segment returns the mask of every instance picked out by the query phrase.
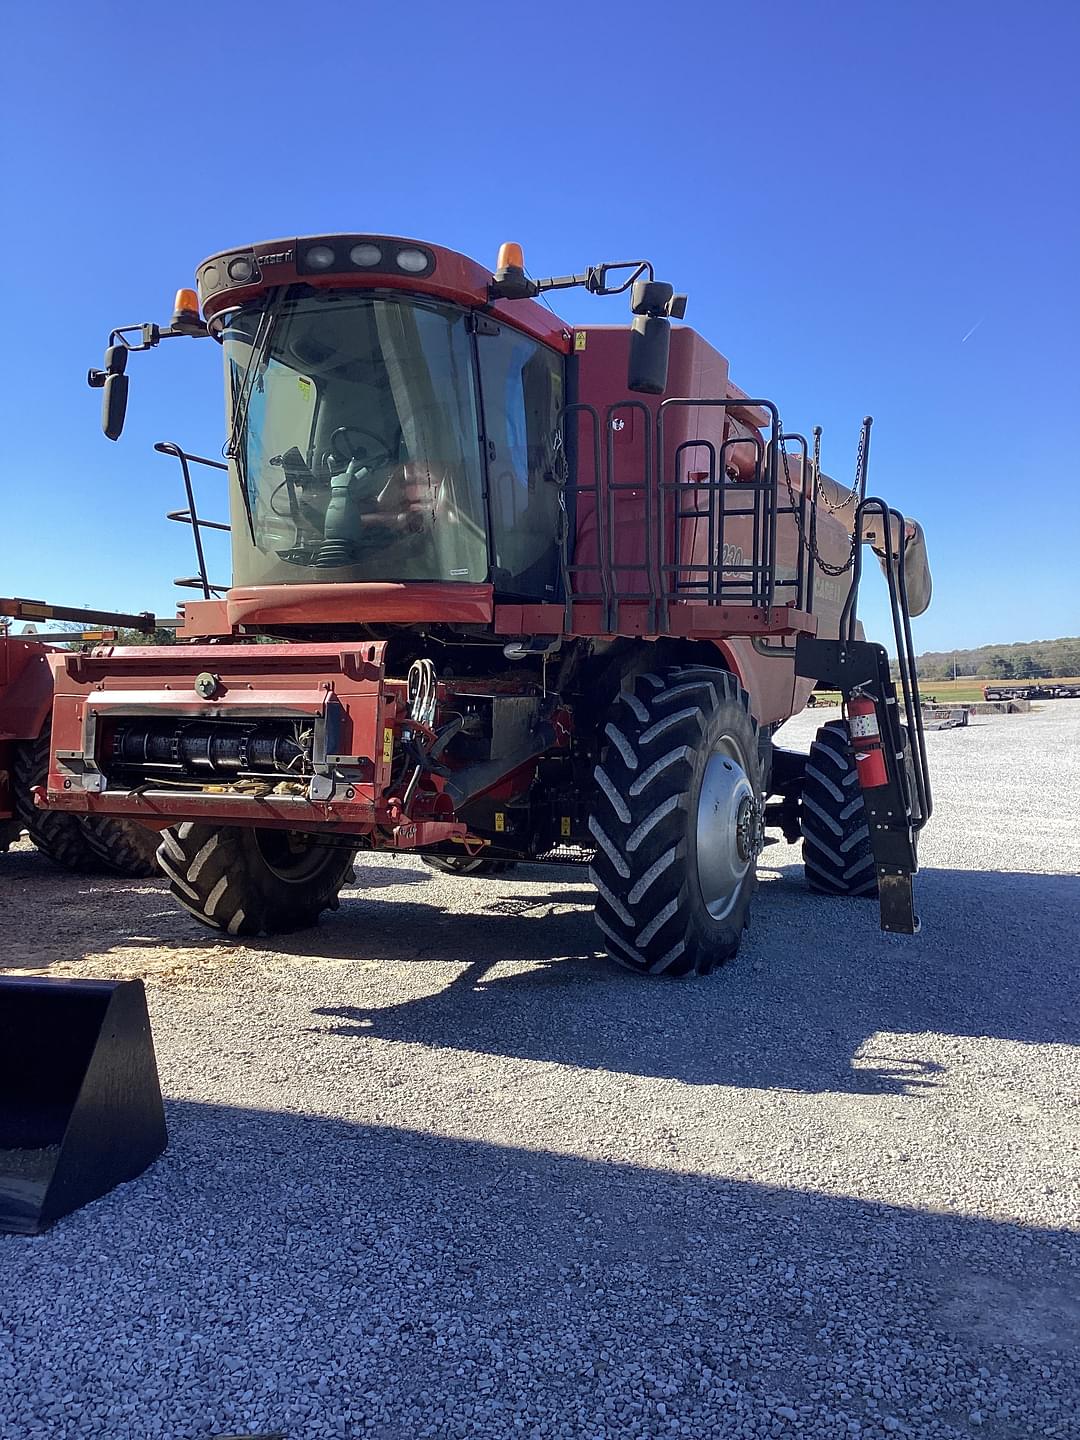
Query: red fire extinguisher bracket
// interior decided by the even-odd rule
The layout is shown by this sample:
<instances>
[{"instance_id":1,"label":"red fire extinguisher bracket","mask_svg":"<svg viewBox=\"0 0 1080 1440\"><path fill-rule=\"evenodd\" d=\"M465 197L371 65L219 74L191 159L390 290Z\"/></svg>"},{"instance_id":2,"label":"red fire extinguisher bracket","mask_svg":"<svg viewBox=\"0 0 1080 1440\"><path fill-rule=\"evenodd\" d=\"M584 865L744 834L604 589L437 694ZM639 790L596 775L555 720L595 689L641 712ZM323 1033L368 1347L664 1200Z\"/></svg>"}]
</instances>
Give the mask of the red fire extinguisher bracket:
<instances>
[{"instance_id":1,"label":"red fire extinguisher bracket","mask_svg":"<svg viewBox=\"0 0 1080 1440\"><path fill-rule=\"evenodd\" d=\"M860 786L864 789L877 788L888 784L888 772L875 701L872 697L856 693L848 702L848 723Z\"/></svg>"}]
</instances>

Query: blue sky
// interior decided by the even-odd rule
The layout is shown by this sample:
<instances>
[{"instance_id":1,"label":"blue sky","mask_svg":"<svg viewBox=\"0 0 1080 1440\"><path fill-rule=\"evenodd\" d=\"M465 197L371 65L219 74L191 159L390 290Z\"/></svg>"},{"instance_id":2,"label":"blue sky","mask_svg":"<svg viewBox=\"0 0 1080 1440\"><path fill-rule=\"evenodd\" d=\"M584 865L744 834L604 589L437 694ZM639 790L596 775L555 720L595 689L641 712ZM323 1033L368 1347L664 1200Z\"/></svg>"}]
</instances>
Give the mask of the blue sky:
<instances>
[{"instance_id":1,"label":"blue sky","mask_svg":"<svg viewBox=\"0 0 1080 1440\"><path fill-rule=\"evenodd\" d=\"M926 524L936 582L934 607L915 627L920 650L1080 633L1077 306L1080 7L1073 3L834 3L547 5L408 3L379 7L267 2L258 7L47 3L8 12L5 96L8 285L0 592L172 613L172 577L192 572L189 535L162 515L180 502L177 475L150 447L165 437L212 456L222 447L220 352L182 340L132 360L128 430L116 446L98 431L99 395L84 386L112 325L168 318L173 293L207 254L234 244L308 232L366 229L425 237L492 262L501 239L520 239L533 273L558 273L641 253L691 299L686 318L726 354L741 386L777 399L789 429L825 426L825 468L847 479L862 414L876 415L871 487ZM622 321L624 302L558 296L568 321ZM872 582L863 608L870 629L883 612ZM224 513L211 483L205 509Z\"/></svg>"}]
</instances>

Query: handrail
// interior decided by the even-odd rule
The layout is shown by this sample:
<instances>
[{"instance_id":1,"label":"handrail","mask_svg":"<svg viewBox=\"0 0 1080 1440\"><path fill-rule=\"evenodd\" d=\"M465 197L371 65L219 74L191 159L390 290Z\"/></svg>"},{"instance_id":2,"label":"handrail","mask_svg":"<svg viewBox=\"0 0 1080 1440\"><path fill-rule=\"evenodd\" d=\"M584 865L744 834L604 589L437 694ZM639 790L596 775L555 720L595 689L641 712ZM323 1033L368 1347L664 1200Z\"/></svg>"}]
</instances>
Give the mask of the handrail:
<instances>
[{"instance_id":1,"label":"handrail","mask_svg":"<svg viewBox=\"0 0 1080 1440\"><path fill-rule=\"evenodd\" d=\"M912 817L912 828L917 831L924 827L933 811L921 702L919 691L905 573L907 538L905 516L879 497L871 496L860 501L855 514L856 535L861 536L863 517L875 513L881 516L885 538L885 569L897 658L897 663L911 750L919 814ZM841 617L839 634L842 640L855 641L857 633L857 599L861 578L863 545L855 546L852 583ZM892 521L896 522L898 537L894 554L890 533Z\"/></svg>"},{"instance_id":2,"label":"handrail","mask_svg":"<svg viewBox=\"0 0 1080 1440\"><path fill-rule=\"evenodd\" d=\"M166 519L191 526L198 565L198 576L175 579L174 584L180 588L200 589L206 600L227 590L228 586L211 584L208 579L201 530L208 529L229 533L232 528L226 523L204 519L198 514L189 462L228 472L228 464L187 452L174 442L157 442L154 447L156 452L175 457L180 461L187 501L187 508L167 512Z\"/></svg>"},{"instance_id":3,"label":"handrail","mask_svg":"<svg viewBox=\"0 0 1080 1440\"><path fill-rule=\"evenodd\" d=\"M813 588L812 550L816 541L817 509L810 468L810 447L804 435L784 435L777 407L770 401L730 395L715 398L673 397L662 401L655 413L639 399L614 402L601 414L587 402L568 405L559 413L567 453L577 471L561 483L560 496L567 517L559 540L566 629L571 631L573 600L599 602L605 632L617 633L623 602L647 603L648 631L665 634L670 626L670 603L690 599L711 606L744 603L770 612L780 603L789 610L809 611ZM676 409L744 411L753 406L765 411L771 420L768 444L756 430L723 439L703 435L679 439L670 458L666 453L665 432ZM596 559L573 560L571 534L581 496L593 501ZM638 410L642 434L635 447L642 459L629 479L618 475L617 433ZM792 576L777 577L778 520L790 515L797 534L797 558ZM779 453L788 444L799 447L802 469L798 496L780 497ZM753 473L747 478L728 478L725 457L741 445L754 447ZM735 519L748 521L750 554L727 557L728 525ZM622 559L616 552L617 536L641 524L642 559ZM708 457L707 478L682 478L683 457L698 448ZM567 420L585 413L593 428L591 447L576 431L570 435ZM594 475L585 484L579 476L590 448ZM686 524L704 520L704 553L698 526L688 542ZM641 508L628 508L640 495ZM676 473L665 474L670 461Z\"/></svg>"}]
</instances>

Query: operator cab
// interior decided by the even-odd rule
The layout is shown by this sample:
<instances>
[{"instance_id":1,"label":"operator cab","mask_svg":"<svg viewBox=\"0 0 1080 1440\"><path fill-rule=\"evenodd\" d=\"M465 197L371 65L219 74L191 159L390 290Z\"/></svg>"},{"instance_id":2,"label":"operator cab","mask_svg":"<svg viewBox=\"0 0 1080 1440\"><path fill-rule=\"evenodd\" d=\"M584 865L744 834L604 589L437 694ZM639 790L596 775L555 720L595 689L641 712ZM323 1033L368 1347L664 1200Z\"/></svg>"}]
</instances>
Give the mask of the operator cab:
<instances>
[{"instance_id":1,"label":"operator cab","mask_svg":"<svg viewBox=\"0 0 1080 1440\"><path fill-rule=\"evenodd\" d=\"M464 308L422 296L296 286L281 299L263 296L225 315L222 330L233 485L234 585L384 581L492 581L503 595L551 600L558 587L559 429L564 390L564 356L508 326L486 321L481 334Z\"/></svg>"},{"instance_id":2,"label":"operator cab","mask_svg":"<svg viewBox=\"0 0 1080 1440\"><path fill-rule=\"evenodd\" d=\"M503 600L562 601L560 547L567 538L566 498L573 488L566 455L576 438L564 434L569 356L576 347L568 328L535 300L546 290L582 287L597 295L631 293L627 387L651 396L664 393L671 317L682 318L686 299L655 279L650 261L593 265L580 274L536 280L526 274L519 245L503 245L495 274L454 251L399 238L340 234L275 241L219 253L199 265L198 291L180 290L170 325L123 326L111 333L103 368L89 371L90 386L103 389L103 429L110 440L119 438L127 409L127 356L173 337L215 337L224 348L231 494L234 587L426 581L488 586ZM197 534L202 589L208 598L210 587ZM200 528L193 509L172 515ZM162 450L212 466L169 445Z\"/></svg>"}]
</instances>

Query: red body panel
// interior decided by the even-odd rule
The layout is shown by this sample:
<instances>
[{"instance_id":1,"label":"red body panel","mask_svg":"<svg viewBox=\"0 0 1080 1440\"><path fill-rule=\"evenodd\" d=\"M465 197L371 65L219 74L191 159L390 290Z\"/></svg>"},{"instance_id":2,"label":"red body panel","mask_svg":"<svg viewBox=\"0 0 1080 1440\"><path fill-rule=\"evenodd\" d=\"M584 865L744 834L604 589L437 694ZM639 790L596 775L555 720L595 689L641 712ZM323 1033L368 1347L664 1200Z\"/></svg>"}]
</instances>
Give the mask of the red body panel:
<instances>
[{"instance_id":1,"label":"red body panel","mask_svg":"<svg viewBox=\"0 0 1080 1440\"><path fill-rule=\"evenodd\" d=\"M604 637L618 635L656 639L661 636L648 604L634 601L623 603L620 607L618 631L611 631L604 626L602 605L585 600L573 603L570 626L565 625L565 606L550 604L499 604L495 610L495 633L509 636L562 634ZM731 639L733 634L773 639L802 632L814 633L814 616L788 607L775 607L769 610L748 606L706 606L698 602L671 604L664 634L675 637L718 641Z\"/></svg>"},{"instance_id":2,"label":"red body panel","mask_svg":"<svg viewBox=\"0 0 1080 1440\"><path fill-rule=\"evenodd\" d=\"M228 592L225 602L225 616L231 629L243 625L272 628L276 625L304 625L374 623L411 623L438 620L448 623L489 624L493 615L493 589L491 585L448 582L421 582L399 583L376 582L361 584L236 587Z\"/></svg>"},{"instance_id":3,"label":"red body panel","mask_svg":"<svg viewBox=\"0 0 1080 1440\"><path fill-rule=\"evenodd\" d=\"M0 741L33 739L38 736L48 715L52 694L52 676L49 665L49 656L56 652L49 646L30 639L0 636Z\"/></svg>"},{"instance_id":4,"label":"red body panel","mask_svg":"<svg viewBox=\"0 0 1080 1440\"><path fill-rule=\"evenodd\" d=\"M50 647L34 640L11 636L0 636L0 820L9 819L13 815L12 776L15 743L37 738L47 720L52 699L52 676L48 662Z\"/></svg>"},{"instance_id":5,"label":"red body panel","mask_svg":"<svg viewBox=\"0 0 1080 1440\"><path fill-rule=\"evenodd\" d=\"M622 486L656 468L654 456L646 457L646 428L653 440L662 402L678 398L747 400L745 392L731 382L726 359L694 331L684 326L672 329L668 391L664 397L641 396L626 389L629 332L626 327L590 327L578 331L579 401L594 406L603 420L610 406L622 406L613 418L624 423L611 437L615 484ZM744 617L739 606L706 607L703 601L687 598L672 603L670 633L713 638L750 695L754 714L760 723L776 723L801 708L814 682L795 682L793 658L761 655L748 637L756 633L774 643L800 626L771 617L764 620L748 606ZM664 412L665 478L705 477L709 470L708 451L692 442L711 442L717 455L747 478L752 475L755 439L763 445L767 411L750 406L669 405ZM647 593L646 554L646 506L653 503L651 523L656 524L660 502L641 485L615 492L611 563L615 589L625 594ZM581 496L578 509L575 562L598 562L596 508L590 496ZM834 636L848 581L833 596L819 575L813 620L804 626ZM776 577L794 576L799 542L794 519L783 515L778 522ZM704 563L708 552L708 525L705 518L681 520L682 559ZM726 526L723 544L735 563L753 555L751 520L731 518ZM842 528L824 513L819 518L818 545L825 557L842 561L848 541ZM587 484L591 441L587 422L578 420L579 482ZM674 561L674 495L665 497L666 563ZM680 611L715 609L723 612L724 622L682 616ZM796 497L802 482L799 461L793 456L789 467ZM651 423L646 427L641 406L648 411ZM779 588L776 599L782 604L786 592Z\"/></svg>"},{"instance_id":6,"label":"red body panel","mask_svg":"<svg viewBox=\"0 0 1080 1440\"><path fill-rule=\"evenodd\" d=\"M53 807L79 812L121 814L159 823L210 818L292 829L327 827L360 835L381 829L381 844L396 848L433 843L464 833L465 826L442 819L426 796L427 809L406 816L387 794L391 778L391 745L403 712L401 686L384 680L384 643L364 642L340 644L100 648L91 654L56 654L53 750L44 800ZM119 719L142 716L207 720L303 717L324 724L336 779L328 795L316 799L305 793L241 794L225 781L201 793L150 785L141 793L108 790L98 764L105 727ZM195 677L206 671L220 678L214 698L201 698L194 690Z\"/></svg>"}]
</instances>

